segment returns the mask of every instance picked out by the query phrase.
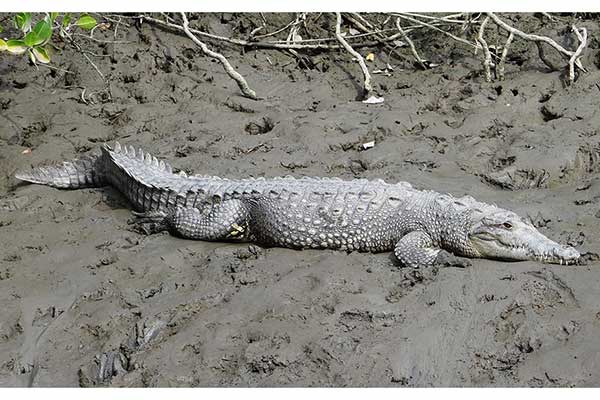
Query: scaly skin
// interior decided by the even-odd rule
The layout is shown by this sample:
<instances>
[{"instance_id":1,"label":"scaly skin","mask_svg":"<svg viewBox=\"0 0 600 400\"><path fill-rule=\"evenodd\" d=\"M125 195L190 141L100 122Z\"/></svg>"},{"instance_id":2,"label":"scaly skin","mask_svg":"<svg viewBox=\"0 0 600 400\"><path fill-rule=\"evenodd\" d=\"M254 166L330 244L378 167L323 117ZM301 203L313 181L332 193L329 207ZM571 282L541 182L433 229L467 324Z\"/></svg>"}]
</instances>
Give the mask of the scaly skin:
<instances>
[{"instance_id":1,"label":"scaly skin","mask_svg":"<svg viewBox=\"0 0 600 400\"><path fill-rule=\"evenodd\" d=\"M553 263L576 263L580 256L574 248L557 244L540 233L535 227L512 212L477 201L469 196L458 198L430 191L417 191L409 183L388 184L381 180L374 181L362 180L345 181L333 178L286 178L229 180L214 177L173 174L169 165L142 151L120 146L117 142L114 149L105 144L101 154L66 163L59 167L39 168L15 175L18 179L63 188L94 187L108 184L117 188L128 198L141 221L190 239L252 241L267 245L295 248L326 248L350 251L391 251L404 265L417 267L433 265L449 252L459 256L516 260L536 260Z\"/></svg>"}]
</instances>

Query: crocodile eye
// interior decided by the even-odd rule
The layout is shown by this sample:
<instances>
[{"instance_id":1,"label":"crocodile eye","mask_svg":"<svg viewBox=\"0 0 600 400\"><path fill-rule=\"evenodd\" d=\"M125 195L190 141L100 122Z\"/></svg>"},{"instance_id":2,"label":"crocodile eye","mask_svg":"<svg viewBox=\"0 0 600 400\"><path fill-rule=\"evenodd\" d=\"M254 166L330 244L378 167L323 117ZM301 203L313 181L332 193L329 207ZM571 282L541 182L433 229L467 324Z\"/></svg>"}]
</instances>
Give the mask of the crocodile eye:
<instances>
[{"instance_id":1,"label":"crocodile eye","mask_svg":"<svg viewBox=\"0 0 600 400\"><path fill-rule=\"evenodd\" d=\"M509 222L504 222L503 225L504 228L508 229L512 229L513 225Z\"/></svg>"}]
</instances>

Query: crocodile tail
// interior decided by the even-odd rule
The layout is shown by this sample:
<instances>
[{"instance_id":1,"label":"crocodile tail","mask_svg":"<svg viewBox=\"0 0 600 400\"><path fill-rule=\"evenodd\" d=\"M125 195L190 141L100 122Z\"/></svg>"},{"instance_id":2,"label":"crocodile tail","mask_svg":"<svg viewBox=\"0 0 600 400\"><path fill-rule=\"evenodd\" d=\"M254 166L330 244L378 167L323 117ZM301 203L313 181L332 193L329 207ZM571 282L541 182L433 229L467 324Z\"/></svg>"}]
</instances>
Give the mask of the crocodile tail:
<instances>
[{"instance_id":1,"label":"crocodile tail","mask_svg":"<svg viewBox=\"0 0 600 400\"><path fill-rule=\"evenodd\" d=\"M66 189L72 189L90 187L99 187L105 184L105 177L103 163L103 155L87 155L72 161L63 162L62 165L38 167L15 174L15 178L24 181L38 184L42 184L54 187Z\"/></svg>"}]
</instances>

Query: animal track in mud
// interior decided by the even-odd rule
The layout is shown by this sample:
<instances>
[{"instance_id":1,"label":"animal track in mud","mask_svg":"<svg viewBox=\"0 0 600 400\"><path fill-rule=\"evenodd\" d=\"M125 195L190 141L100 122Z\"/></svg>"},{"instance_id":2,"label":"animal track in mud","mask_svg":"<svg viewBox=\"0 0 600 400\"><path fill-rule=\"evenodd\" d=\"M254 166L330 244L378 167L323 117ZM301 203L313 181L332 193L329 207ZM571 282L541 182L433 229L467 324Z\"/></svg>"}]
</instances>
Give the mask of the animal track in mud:
<instances>
[{"instance_id":1,"label":"animal track in mud","mask_svg":"<svg viewBox=\"0 0 600 400\"><path fill-rule=\"evenodd\" d=\"M552 306L557 303L564 305L572 305L579 307L578 302L571 288L559 277L550 269L544 268L540 271L530 271L525 274L538 278L539 284L529 284L533 281L526 281L524 285L524 289L529 290L534 304L538 305L538 309L545 306Z\"/></svg>"},{"instance_id":2,"label":"animal track in mud","mask_svg":"<svg viewBox=\"0 0 600 400\"><path fill-rule=\"evenodd\" d=\"M343 326L346 332L351 331L357 328L369 329L373 329L377 327L390 327L397 323L401 323L405 318L399 313L391 313L359 309L353 309L341 312L338 323Z\"/></svg>"},{"instance_id":3,"label":"animal track in mud","mask_svg":"<svg viewBox=\"0 0 600 400\"><path fill-rule=\"evenodd\" d=\"M523 282L521 287L529 300L525 302L515 301L506 307L498 316L495 321L494 339L498 343L503 344L504 350L491 353L475 353L473 359L475 370L480 369L478 379L486 379L490 381L501 379L516 380L517 376L516 370L519 364L527 358L529 354L539 350L547 339L553 340L566 341L579 330L579 323L574 320L556 327L547 321L552 321L558 307L580 307L571 288L558 276L552 270L544 268L540 271L530 271L523 273L534 278Z\"/></svg>"},{"instance_id":4,"label":"animal track in mud","mask_svg":"<svg viewBox=\"0 0 600 400\"><path fill-rule=\"evenodd\" d=\"M244 129L248 134L253 135L261 135L270 132L275 126L275 124L271 118L264 116L261 120L257 120L253 121L247 123Z\"/></svg>"},{"instance_id":5,"label":"animal track in mud","mask_svg":"<svg viewBox=\"0 0 600 400\"><path fill-rule=\"evenodd\" d=\"M253 335L249 335L248 340L248 344L244 352L244 356L248 370L253 373L267 374L271 374L275 369L287 367L291 362L295 361L294 357L290 358L286 351L290 344L290 337L286 334L269 337L253 337Z\"/></svg>"},{"instance_id":6,"label":"animal track in mud","mask_svg":"<svg viewBox=\"0 0 600 400\"><path fill-rule=\"evenodd\" d=\"M417 269L405 267L400 269L402 276L401 281L390 290L385 298L388 303L397 303L405 296L412 291L415 287L428 284L436 279L439 271L439 266L432 266Z\"/></svg>"}]
</instances>

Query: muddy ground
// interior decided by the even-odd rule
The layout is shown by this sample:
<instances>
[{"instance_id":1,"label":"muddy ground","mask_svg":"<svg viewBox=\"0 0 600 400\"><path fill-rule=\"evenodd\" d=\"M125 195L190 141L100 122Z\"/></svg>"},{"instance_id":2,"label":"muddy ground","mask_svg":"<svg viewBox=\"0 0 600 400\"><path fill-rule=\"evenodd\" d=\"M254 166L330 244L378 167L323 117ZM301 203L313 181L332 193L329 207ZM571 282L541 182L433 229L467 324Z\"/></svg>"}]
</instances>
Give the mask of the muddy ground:
<instances>
[{"instance_id":1,"label":"muddy ground","mask_svg":"<svg viewBox=\"0 0 600 400\"><path fill-rule=\"evenodd\" d=\"M386 47L362 48L361 53L374 52L371 72L392 65L390 74L373 74L376 91L386 99L380 106L360 103L361 72L346 52L334 51L308 54L300 64L290 53L262 50L243 53L233 47L220 48L264 100L245 100L218 64L202 56L189 39L144 23L97 33L98 38L128 42L109 45L80 39L110 84L108 88L79 52L58 42L52 64L73 74L30 65L26 59L0 54L0 386L600 386L600 219L599 18L588 15L579 24L590 30L590 43L582 62L588 69L571 88L564 85L564 72L552 71L539 60L534 46L515 40L503 82L485 83L478 54L438 35L415 35L415 42L428 60L441 65L424 72L414 67L406 48L392 56ZM147 150L185 171L226 177L323 176L411 181L415 187L474 197L530 216L545 235L585 252L587 265L567 266L474 259L472 267L411 270L399 267L388 254L359 254L317 250L307 251L182 240L165 234L143 236L131 230L129 204L111 188L64 191L33 185L16 185L14 171L34 165L70 159L115 139ZM204 15L193 23L218 34L244 36L258 15ZM521 29L549 34L566 45L573 46L566 15L555 21L529 15L511 18ZM283 15L267 15L271 31L292 17ZM375 148L360 152L360 144L375 140ZM326 14L319 23L333 27L334 20Z\"/></svg>"}]
</instances>

